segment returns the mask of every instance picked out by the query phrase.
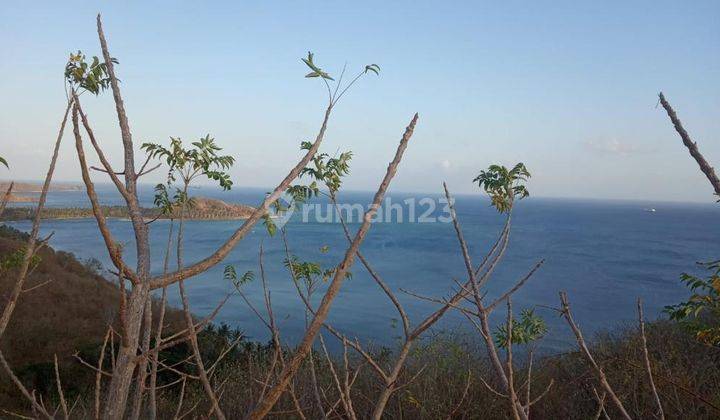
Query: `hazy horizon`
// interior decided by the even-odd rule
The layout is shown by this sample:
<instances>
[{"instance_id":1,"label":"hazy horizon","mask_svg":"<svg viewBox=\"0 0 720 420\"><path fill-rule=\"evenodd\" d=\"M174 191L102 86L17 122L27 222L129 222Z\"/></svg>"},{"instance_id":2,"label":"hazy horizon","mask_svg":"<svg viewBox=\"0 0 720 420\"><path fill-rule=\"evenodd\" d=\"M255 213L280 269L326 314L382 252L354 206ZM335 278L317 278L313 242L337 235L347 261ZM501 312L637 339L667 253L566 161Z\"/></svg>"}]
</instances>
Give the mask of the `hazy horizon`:
<instances>
[{"instance_id":1,"label":"hazy horizon","mask_svg":"<svg viewBox=\"0 0 720 420\"><path fill-rule=\"evenodd\" d=\"M715 201L701 200L680 200L645 198L619 198L597 197L580 197L532 194L526 199L557 200L564 200L584 202L590 201L611 202L674 204L707 205L714 210L718 208ZM443 197L442 186L436 191L416 191L389 187L388 195L398 195L438 197ZM256 190L260 195L271 190L276 186L254 186L250 185L242 186L234 185L232 190ZM452 194L456 197L475 197L489 200L485 193L478 189L473 191L462 191ZM344 188L339 196L341 200L345 194L374 194L377 190L365 189ZM214 192L222 194L218 197L222 199L223 190L216 185L199 182L189 188L191 189L210 188ZM0 183L14 182L43 184L41 179L16 179L10 180L0 178ZM80 186L85 190L81 180L54 180L52 184L70 184ZM94 183L96 187L100 187L115 191L114 185L110 182L100 181ZM140 188L154 189L155 183L138 182ZM18 195L37 194L28 192L17 192ZM453 191L452 185L448 185L451 191ZM64 191L56 191L60 194ZM242 203L250 205L253 203Z\"/></svg>"},{"instance_id":2,"label":"hazy horizon","mask_svg":"<svg viewBox=\"0 0 720 420\"><path fill-rule=\"evenodd\" d=\"M667 2L581 4L540 3L529 5L402 3L243 5L220 1L209 7L193 3L141 4L98 4L95 8L73 1L65 3L2 4L0 34L6 41L0 48L0 88L9 99L0 104L0 154L10 162L10 171L0 167L0 180L40 179L45 173L63 109L62 71L69 53L79 49L89 56L100 54L94 23L96 13L102 13L111 53L121 61L117 68L136 146L146 141L165 142L172 135L191 141L209 133L238 161L231 172L236 188L274 185L300 157L299 142L313 138L322 117L325 89L317 80L304 79L305 69L299 59L311 49L320 65L336 76L346 61L350 72L372 62L381 65L381 76L365 78L337 105L322 151L352 150L356 153L345 185L348 190L374 191L406 125L415 111L421 114L417 129L394 183L393 191L439 193L441 181L447 181L454 193L473 193L472 178L491 162L511 165L522 160L533 174L528 189L537 197L653 200L679 202L714 202L712 191L681 142L661 107L656 107L657 93L663 90L708 162L720 162L719 130L720 84L716 82L720 67L720 27L717 23L720 2L697 2L690 5ZM111 94L105 93L99 98L82 97L97 136L117 168L121 161L121 145ZM55 179L73 183L80 180L71 132L68 126ZM165 173L161 169L142 181L151 184L160 181ZM96 181L107 181L101 174L93 174Z\"/></svg>"}]
</instances>

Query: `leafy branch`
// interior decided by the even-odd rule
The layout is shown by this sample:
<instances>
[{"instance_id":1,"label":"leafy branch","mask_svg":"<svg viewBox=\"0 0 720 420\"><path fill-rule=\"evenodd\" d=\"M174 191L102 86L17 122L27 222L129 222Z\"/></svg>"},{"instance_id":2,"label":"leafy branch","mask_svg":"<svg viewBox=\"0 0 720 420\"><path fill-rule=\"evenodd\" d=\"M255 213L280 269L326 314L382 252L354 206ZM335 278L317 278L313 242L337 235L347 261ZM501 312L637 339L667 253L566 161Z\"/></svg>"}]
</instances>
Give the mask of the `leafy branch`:
<instances>
[{"instance_id":1,"label":"leafy branch","mask_svg":"<svg viewBox=\"0 0 720 420\"><path fill-rule=\"evenodd\" d=\"M318 78L322 80L326 86L328 94L329 102L330 107L334 106L339 100L355 83L359 79L363 76L371 72L379 76L380 69L379 65L375 64L366 65L352 80L343 87L342 83L346 68L344 67L337 81L328 73L320 68L314 61L314 53L308 52L307 58L301 58L301 60L311 71L304 76L307 78ZM331 86L330 82L335 82L334 90Z\"/></svg>"},{"instance_id":2,"label":"leafy branch","mask_svg":"<svg viewBox=\"0 0 720 420\"><path fill-rule=\"evenodd\" d=\"M65 68L65 78L70 85L75 89L82 89L96 95L110 87L110 78L107 71L107 66L105 62L101 62L97 56L94 56L91 63L87 64L85 55L79 50L76 55L71 53ZM118 64L118 62L115 58L111 58L113 63Z\"/></svg>"},{"instance_id":3,"label":"leafy branch","mask_svg":"<svg viewBox=\"0 0 720 420\"><path fill-rule=\"evenodd\" d=\"M686 273L681 274L681 280L692 293L688 300L675 305L666 306L663 311L670 315L670 319L681 322L691 331L695 334L697 340L708 345L720 346L720 326L717 321L720 317L720 260L697 264L712 272L705 280Z\"/></svg>"},{"instance_id":4,"label":"leafy branch","mask_svg":"<svg viewBox=\"0 0 720 420\"><path fill-rule=\"evenodd\" d=\"M486 193L490 196L492 205L501 213L509 213L516 198L521 199L529 196L529 192L522 183L527 181L531 176L529 172L523 163L518 163L510 170L501 165L493 165L489 166L488 170L482 170L478 176L472 180L478 183L479 187L483 188Z\"/></svg>"},{"instance_id":5,"label":"leafy branch","mask_svg":"<svg viewBox=\"0 0 720 420\"><path fill-rule=\"evenodd\" d=\"M547 332L547 326L543 318L535 314L533 309L523 309L519 320L512 318L511 335L511 344L516 345L528 344L542 338ZM508 329L506 324L499 325L495 333L495 340L498 346L504 349L508 347Z\"/></svg>"}]
</instances>

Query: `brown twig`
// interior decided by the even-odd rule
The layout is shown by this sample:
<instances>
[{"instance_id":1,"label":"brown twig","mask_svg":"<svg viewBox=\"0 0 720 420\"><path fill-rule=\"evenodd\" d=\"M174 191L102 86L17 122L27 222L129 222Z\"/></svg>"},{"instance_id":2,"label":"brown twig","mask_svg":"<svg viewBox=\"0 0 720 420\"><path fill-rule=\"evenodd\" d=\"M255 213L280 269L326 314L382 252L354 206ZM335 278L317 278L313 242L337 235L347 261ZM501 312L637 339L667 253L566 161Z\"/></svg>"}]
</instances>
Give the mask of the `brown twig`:
<instances>
[{"instance_id":1,"label":"brown twig","mask_svg":"<svg viewBox=\"0 0 720 420\"><path fill-rule=\"evenodd\" d=\"M212 405L212 408L216 416L221 420L225 420L225 416L220 408L218 400L209 378L203 362L195 329L194 322L190 308L189 298L184 287L184 281L180 280L178 284L188 333L189 340L194 356L199 378L205 392ZM184 226L186 207L186 201L183 200L179 221L176 252L178 272L183 272L183 243ZM186 180L183 191L186 197L189 185Z\"/></svg>"},{"instance_id":2,"label":"brown twig","mask_svg":"<svg viewBox=\"0 0 720 420\"><path fill-rule=\"evenodd\" d=\"M0 215L1 217L3 213L5 208L9 201L14 187L14 182L11 182L8 188L4 194L2 200L1 202L0 200Z\"/></svg>"},{"instance_id":3,"label":"brown twig","mask_svg":"<svg viewBox=\"0 0 720 420\"><path fill-rule=\"evenodd\" d=\"M640 298L638 298L637 303L639 330L640 331L644 362L649 383L653 393L653 396L658 408L658 413L661 420L665 418L664 412L653 377L647 344L647 340L645 332L645 323L643 313L642 302Z\"/></svg>"},{"instance_id":4,"label":"brown twig","mask_svg":"<svg viewBox=\"0 0 720 420\"><path fill-rule=\"evenodd\" d=\"M277 384L272 388L263 402L250 413L250 419L260 419L266 416L275 404L309 352L316 337L323 325L334 300L338 293L348 271L354 262L354 258L370 227L371 222L399 165L405 150L414 131L418 117L416 113L402 137L394 158L389 165L384 178L380 185L369 210L365 213L363 222L358 230L352 243L346 252L342 261L336 269L333 277L320 304L293 357L280 374Z\"/></svg>"},{"instance_id":5,"label":"brown twig","mask_svg":"<svg viewBox=\"0 0 720 420\"><path fill-rule=\"evenodd\" d=\"M207 270L224 259L241 239L250 232L257 222L268 213L271 205L276 202L316 154L324 138L333 106L329 105L326 109L321 127L312 146L301 159L290 171L275 189L263 201L243 224L211 255L179 272L164 275L151 279L150 284L152 289L163 287L177 282L182 279L192 277Z\"/></svg>"},{"instance_id":6,"label":"brown twig","mask_svg":"<svg viewBox=\"0 0 720 420\"><path fill-rule=\"evenodd\" d=\"M699 150L696 143L692 141L689 135L682 125L676 113L667 100L662 92L659 92L659 98L660 102L667 113L675 129L680 136L683 142L690 154L695 160L711 184L714 190L716 195L720 196L720 180L716 174L713 167L711 167Z\"/></svg>"},{"instance_id":7,"label":"brown twig","mask_svg":"<svg viewBox=\"0 0 720 420\"><path fill-rule=\"evenodd\" d=\"M522 406L517 396L514 383L514 372L512 346L513 321L512 306L512 300L508 296L507 301L507 307L506 330L507 334L506 349L506 358L508 385L508 395L511 402L511 407L514 417L518 420L521 418ZM528 416L526 412L524 416Z\"/></svg>"},{"instance_id":8,"label":"brown twig","mask_svg":"<svg viewBox=\"0 0 720 420\"><path fill-rule=\"evenodd\" d=\"M329 370L333 379L342 406L345 411L345 415L352 420L357 418L352 408L351 397L348 389L343 386L337 373L332 359L330 356L325 344L322 334L319 334L319 340L328 365Z\"/></svg>"},{"instance_id":9,"label":"brown twig","mask_svg":"<svg viewBox=\"0 0 720 420\"><path fill-rule=\"evenodd\" d=\"M563 315L574 334L579 347L583 355L590 364L604 389L611 399L618 410L625 419L632 419L609 383L603 370L597 363L591 353L587 345L579 328L573 319L566 292L560 292L561 307Z\"/></svg>"},{"instance_id":10,"label":"brown twig","mask_svg":"<svg viewBox=\"0 0 720 420\"><path fill-rule=\"evenodd\" d=\"M603 413L605 417L607 420L611 420L610 419L605 409L605 404L606 392L603 392L602 396L598 395L597 391L594 387L593 389L593 393L595 398L598 403L598 409L594 417L595 420L598 420Z\"/></svg>"},{"instance_id":11,"label":"brown twig","mask_svg":"<svg viewBox=\"0 0 720 420\"><path fill-rule=\"evenodd\" d=\"M465 240L457 217L452 198L445 183L443 183L445 194L449 204L450 213L465 265L473 295L479 316L479 324L474 323L477 327L485 343L491 362L511 404L512 411L516 418L527 420L527 415L523 409L522 405L514 390L514 385L512 381L512 362L510 345L508 345L508 358L509 372L505 372L492 336L488 318L489 312L484 306L479 289L486 281L504 254L507 247L509 230L505 231L503 235L505 239L496 255L481 278L477 279L469 253L467 244ZM509 226L509 215L505 226ZM511 340L510 334L507 341ZM465 315L470 319L469 315Z\"/></svg>"},{"instance_id":12,"label":"brown twig","mask_svg":"<svg viewBox=\"0 0 720 420\"><path fill-rule=\"evenodd\" d=\"M73 106L73 131L75 138L75 143L83 181L86 187L86 191L91 204L92 210L110 257L120 273L124 273L130 277L134 283L140 282L134 272L127 267L120 257L121 253L118 243L112 235L107 225L107 222L99 202L95 188L88 171L81 135L79 130L77 108Z\"/></svg>"},{"instance_id":13,"label":"brown twig","mask_svg":"<svg viewBox=\"0 0 720 420\"><path fill-rule=\"evenodd\" d=\"M16 280L15 284L0 317L0 337L2 337L6 329L17 303L19 297L22 292L24 283L26 279L35 250L40 224L42 211L46 201L47 195L54 172L64 131L69 113L72 105L72 101L68 101L55 143L53 152L40 195L31 230Z\"/></svg>"},{"instance_id":14,"label":"brown twig","mask_svg":"<svg viewBox=\"0 0 720 420\"><path fill-rule=\"evenodd\" d=\"M58 364L57 356L58 355L54 354L54 367L56 383L57 390L61 408L62 408L64 418L67 420L69 418L69 414L67 405L62 388Z\"/></svg>"},{"instance_id":15,"label":"brown twig","mask_svg":"<svg viewBox=\"0 0 720 420\"><path fill-rule=\"evenodd\" d=\"M148 285L151 265L148 229L144 222L137 195L137 179L134 164L134 148L129 124L114 67L114 60L110 54L102 26L101 17L97 15L97 31L108 78L114 101L123 144L125 181L124 189L126 193L124 195L135 238L137 279L131 273L125 272L134 284L128 300L128 317L125 330L123 331L124 339L120 347L112 379L109 385L106 401L107 401L104 417L115 420L121 420L124 416L129 392L136 365L136 355L139 345L143 314L147 299L150 299L150 289ZM83 163L83 176L85 183L89 182L87 164ZM114 245L105 241L112 258ZM95 219L100 221L93 204ZM118 270L123 271L123 265L121 261ZM123 188L118 188L122 194Z\"/></svg>"},{"instance_id":16,"label":"brown twig","mask_svg":"<svg viewBox=\"0 0 720 420\"><path fill-rule=\"evenodd\" d=\"M95 385L95 418L99 420L100 416L100 405L101 383L101 377L103 364L105 356L105 351L109 337L111 333L111 329L109 329L105 335L98 362Z\"/></svg>"},{"instance_id":17,"label":"brown twig","mask_svg":"<svg viewBox=\"0 0 720 420\"><path fill-rule=\"evenodd\" d=\"M32 393L28 391L26 387L22 383L16 376L3 355L2 351L0 351L0 363L3 367L6 373L19 390L23 395L31 404L34 411L41 414L45 417L49 419L53 418L47 411L42 404L38 402L34 395L34 390Z\"/></svg>"},{"instance_id":18,"label":"brown twig","mask_svg":"<svg viewBox=\"0 0 720 420\"><path fill-rule=\"evenodd\" d=\"M471 382L471 370L468 368L466 385L464 389L460 399L448 416L447 419L449 420L453 419L467 397L470 388Z\"/></svg>"}]
</instances>

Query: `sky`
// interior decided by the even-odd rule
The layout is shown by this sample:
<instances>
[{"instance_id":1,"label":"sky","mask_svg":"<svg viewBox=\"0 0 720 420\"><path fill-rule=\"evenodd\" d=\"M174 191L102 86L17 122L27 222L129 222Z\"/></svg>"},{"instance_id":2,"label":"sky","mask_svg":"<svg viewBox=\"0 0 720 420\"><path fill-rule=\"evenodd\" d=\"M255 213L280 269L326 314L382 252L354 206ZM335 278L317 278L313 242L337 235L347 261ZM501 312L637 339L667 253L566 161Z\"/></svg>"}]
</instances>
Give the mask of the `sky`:
<instances>
[{"instance_id":1,"label":"sky","mask_svg":"<svg viewBox=\"0 0 720 420\"><path fill-rule=\"evenodd\" d=\"M116 67L135 142L168 142L171 135L191 142L209 133L237 162L231 173L236 187L274 187L300 157L299 142L314 139L326 105L326 91L319 79L306 79L301 57L313 50L316 62L335 77L346 63L349 75L374 62L382 68L379 76L364 76L343 98L334 111L322 150L329 153L353 150L352 171L344 186L352 190L375 190L413 113L421 115L417 128L393 185L393 191L439 193L445 180L453 193L476 193L472 180L487 165L525 163L533 176L527 188L536 196L713 202L711 187L689 156L656 99L662 89L709 162L720 161L720 1L491 2L358 1L284 2L193 1L183 2L142 2L44 1L0 3L0 152L11 163L10 171L0 168L0 179L34 180L44 177L64 107L63 69L70 52L81 50L88 56L100 55L94 17L101 12L111 53L121 64ZM98 138L117 169L122 163L121 139L110 92L96 98L85 96L82 101ZM55 179L72 182L81 179L71 131L67 130ZM164 173L157 171L142 181L160 182ZM97 182L108 181L97 173Z\"/></svg>"}]
</instances>

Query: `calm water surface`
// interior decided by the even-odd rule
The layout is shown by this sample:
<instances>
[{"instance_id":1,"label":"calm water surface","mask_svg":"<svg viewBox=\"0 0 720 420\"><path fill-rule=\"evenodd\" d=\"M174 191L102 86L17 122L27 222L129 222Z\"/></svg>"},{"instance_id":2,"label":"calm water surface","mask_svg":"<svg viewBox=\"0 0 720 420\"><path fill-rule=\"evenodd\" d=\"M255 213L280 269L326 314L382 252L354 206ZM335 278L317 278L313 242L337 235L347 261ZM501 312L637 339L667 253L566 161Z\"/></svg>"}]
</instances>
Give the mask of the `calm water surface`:
<instances>
[{"instance_id":1,"label":"calm water surface","mask_svg":"<svg viewBox=\"0 0 720 420\"><path fill-rule=\"evenodd\" d=\"M635 298L643 297L648 318L661 316L663 306L675 303L688 295L677 279L683 271L699 273L694 263L720 257L720 205L646 202L594 201L530 198L517 204L508 254L488 284L488 296L497 296L519 279L541 258L546 262L514 299L515 309L538 306L537 312L545 317L551 330L541 345L550 352L568 347L570 333L555 313L541 306L558 306L558 290L567 290L579 324L587 334L635 321ZM433 303L422 301L400 292L400 288L433 297L446 297L454 287L453 279L464 279L464 265L451 223L375 223L362 247L362 252L398 296L413 321L417 321L437 307ZM258 252L261 242L265 250L264 262L276 314L286 341L297 340L304 326L304 310L283 263L286 254L280 237L270 237L260 224L232 252L222 264L186 282L194 312L201 316L210 312L233 287L222 278L224 264L234 264L238 272L252 270L258 273ZM382 345L392 345L401 331L395 326L396 312L360 264L355 265L331 311L330 323L353 336ZM298 212L286 226L292 253L330 268L339 262L347 245L339 223L303 223ZM457 197L457 212L476 264L498 236L503 220L480 195ZM44 221L42 233L55 232L50 245L77 255L81 259L96 258L110 268L111 264L94 220ZM239 221L188 221L186 229L185 260L187 265L208 256L243 222ZM269 336L239 296L232 296L216 320L241 328L251 339L266 340ZM192 194L220 198L226 201L254 205L262 198L264 190L248 190L223 193L202 187ZM159 220L151 225L153 269L161 269L168 222ZM48 206L87 206L83 191L50 193ZM108 221L117 239L127 245L126 256L133 260L131 223L121 220ZM449 313L434 330L470 331L466 319L457 313ZM373 196L369 193L345 193L343 201L367 205ZM121 204L118 196L108 187L99 187L103 204ZM262 297L259 280L246 286L247 294L261 307ZM143 205L151 206L151 186L141 190ZM392 200L398 203L412 196L394 193ZM29 222L17 222L10 225L28 231ZM170 303L179 307L177 292L172 290ZM329 250L324 254L318 250L326 245ZM498 310L497 322L503 316Z\"/></svg>"}]
</instances>

